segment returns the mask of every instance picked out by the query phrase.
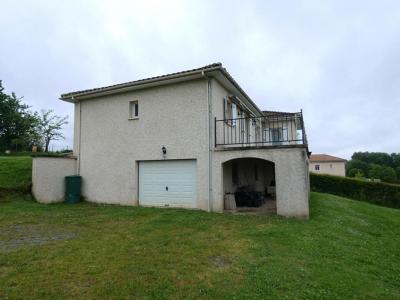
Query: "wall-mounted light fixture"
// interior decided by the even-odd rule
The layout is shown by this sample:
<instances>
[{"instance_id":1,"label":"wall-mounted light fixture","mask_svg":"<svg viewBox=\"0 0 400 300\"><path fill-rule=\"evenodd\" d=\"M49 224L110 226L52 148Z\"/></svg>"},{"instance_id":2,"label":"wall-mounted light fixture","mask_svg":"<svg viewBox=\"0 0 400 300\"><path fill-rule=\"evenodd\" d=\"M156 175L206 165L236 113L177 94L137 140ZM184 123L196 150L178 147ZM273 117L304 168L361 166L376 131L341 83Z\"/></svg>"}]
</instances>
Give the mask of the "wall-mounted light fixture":
<instances>
[{"instance_id":1,"label":"wall-mounted light fixture","mask_svg":"<svg viewBox=\"0 0 400 300\"><path fill-rule=\"evenodd\" d=\"M164 146L161 148L163 157L165 158L167 153L167 150L165 146Z\"/></svg>"}]
</instances>

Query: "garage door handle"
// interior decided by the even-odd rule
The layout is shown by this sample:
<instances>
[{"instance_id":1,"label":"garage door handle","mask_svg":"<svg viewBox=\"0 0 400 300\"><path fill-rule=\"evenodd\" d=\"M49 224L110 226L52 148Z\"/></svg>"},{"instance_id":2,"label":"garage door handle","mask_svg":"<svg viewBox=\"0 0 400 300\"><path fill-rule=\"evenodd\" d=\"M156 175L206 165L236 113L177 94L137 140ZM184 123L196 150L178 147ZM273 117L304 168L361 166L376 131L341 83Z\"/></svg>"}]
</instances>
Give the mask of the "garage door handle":
<instances>
[{"instance_id":1,"label":"garage door handle","mask_svg":"<svg viewBox=\"0 0 400 300\"><path fill-rule=\"evenodd\" d=\"M168 191L168 186L166 186L166 191Z\"/></svg>"}]
</instances>

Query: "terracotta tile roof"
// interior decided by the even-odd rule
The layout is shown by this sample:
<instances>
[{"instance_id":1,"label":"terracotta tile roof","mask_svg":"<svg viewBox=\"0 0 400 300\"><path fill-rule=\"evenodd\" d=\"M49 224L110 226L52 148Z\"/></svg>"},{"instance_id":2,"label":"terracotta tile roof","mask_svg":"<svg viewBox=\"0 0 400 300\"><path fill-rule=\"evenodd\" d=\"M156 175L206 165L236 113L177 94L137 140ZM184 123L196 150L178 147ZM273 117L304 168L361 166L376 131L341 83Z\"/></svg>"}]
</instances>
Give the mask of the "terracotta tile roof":
<instances>
[{"instance_id":1,"label":"terracotta tile roof","mask_svg":"<svg viewBox=\"0 0 400 300\"><path fill-rule=\"evenodd\" d=\"M83 90L77 91L61 94L61 99L69 98L72 96L86 94L108 90L121 88L131 86L148 81L153 81L165 79L178 75L184 75L190 73L196 72L207 71L214 69L223 69L228 75L233 81L233 79L226 70L226 69L222 67L222 63L214 63L202 67L183 71L162 75L128 82L112 85L102 87Z\"/></svg>"},{"instance_id":2,"label":"terracotta tile roof","mask_svg":"<svg viewBox=\"0 0 400 300\"><path fill-rule=\"evenodd\" d=\"M310 162L346 162L347 160L333 156L325 154L312 154L310 157Z\"/></svg>"}]
</instances>

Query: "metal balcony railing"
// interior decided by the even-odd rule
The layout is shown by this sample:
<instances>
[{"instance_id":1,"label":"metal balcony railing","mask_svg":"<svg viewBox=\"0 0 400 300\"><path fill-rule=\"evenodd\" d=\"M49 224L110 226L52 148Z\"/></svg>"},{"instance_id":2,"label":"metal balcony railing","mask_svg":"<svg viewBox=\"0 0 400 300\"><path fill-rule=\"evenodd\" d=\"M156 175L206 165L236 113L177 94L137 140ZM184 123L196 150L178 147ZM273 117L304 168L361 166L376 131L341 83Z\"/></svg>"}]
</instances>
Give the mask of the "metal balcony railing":
<instances>
[{"instance_id":1,"label":"metal balcony railing","mask_svg":"<svg viewBox=\"0 0 400 300\"><path fill-rule=\"evenodd\" d=\"M230 146L243 147L277 146L294 145L307 145L307 138L305 130L302 112L294 113L277 113L269 113L263 116L224 119L218 120L215 117L215 147L221 146L230 147Z\"/></svg>"}]
</instances>

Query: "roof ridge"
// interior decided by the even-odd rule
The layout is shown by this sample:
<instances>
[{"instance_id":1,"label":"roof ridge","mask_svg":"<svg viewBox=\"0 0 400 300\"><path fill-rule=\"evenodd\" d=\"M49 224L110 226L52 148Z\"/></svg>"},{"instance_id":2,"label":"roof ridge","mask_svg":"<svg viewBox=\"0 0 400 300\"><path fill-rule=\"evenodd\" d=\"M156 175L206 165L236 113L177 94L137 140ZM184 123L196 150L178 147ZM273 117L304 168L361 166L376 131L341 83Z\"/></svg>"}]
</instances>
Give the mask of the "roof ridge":
<instances>
[{"instance_id":1,"label":"roof ridge","mask_svg":"<svg viewBox=\"0 0 400 300\"><path fill-rule=\"evenodd\" d=\"M263 114L267 115L268 114L281 114L292 115L300 113L298 112L288 112L280 111L266 110L262 110Z\"/></svg>"},{"instance_id":2,"label":"roof ridge","mask_svg":"<svg viewBox=\"0 0 400 300\"><path fill-rule=\"evenodd\" d=\"M310 157L310 161L320 162L325 161L327 162L332 161L346 161L348 160L339 157L327 154L311 154Z\"/></svg>"}]
</instances>

